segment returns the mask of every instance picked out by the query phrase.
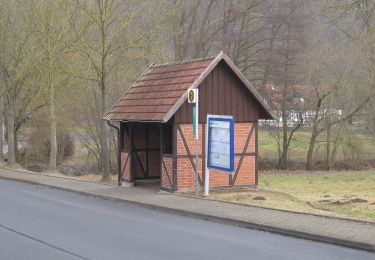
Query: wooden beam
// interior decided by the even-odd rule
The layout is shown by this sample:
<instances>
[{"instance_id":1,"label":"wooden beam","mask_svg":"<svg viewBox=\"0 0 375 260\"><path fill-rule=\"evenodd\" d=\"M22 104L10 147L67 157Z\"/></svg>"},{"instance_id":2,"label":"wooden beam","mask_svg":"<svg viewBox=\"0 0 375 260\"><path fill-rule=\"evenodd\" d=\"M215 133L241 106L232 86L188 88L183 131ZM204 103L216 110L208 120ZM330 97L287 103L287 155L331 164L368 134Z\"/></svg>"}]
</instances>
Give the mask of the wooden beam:
<instances>
[{"instance_id":1,"label":"wooden beam","mask_svg":"<svg viewBox=\"0 0 375 260\"><path fill-rule=\"evenodd\" d=\"M118 181L118 186L121 186L122 173L121 168L121 162L122 164L121 157L122 149L121 140L123 140L123 138L122 138L124 133L123 132L123 127L121 121L120 124L120 128L118 132L118 139L117 148L118 152L117 157L118 155L118 175L117 173Z\"/></svg>"},{"instance_id":2,"label":"wooden beam","mask_svg":"<svg viewBox=\"0 0 375 260\"><path fill-rule=\"evenodd\" d=\"M129 168L130 174L130 180L133 184L134 182L135 173L134 160L134 145L133 138L134 124L130 124L132 125L129 125L129 142L130 150L129 148L130 162Z\"/></svg>"},{"instance_id":3,"label":"wooden beam","mask_svg":"<svg viewBox=\"0 0 375 260\"><path fill-rule=\"evenodd\" d=\"M145 161L146 159L145 168L146 166L145 173L145 177L148 177L149 175L149 145L148 147L149 141L149 136L148 129L149 131L148 124L146 124L145 127L145 139L146 143L145 141L146 156Z\"/></svg>"},{"instance_id":4,"label":"wooden beam","mask_svg":"<svg viewBox=\"0 0 375 260\"><path fill-rule=\"evenodd\" d=\"M188 157L190 161L191 166L192 166L194 172L195 167L195 164L193 158L193 157L187 144L187 142L183 133L180 127L181 126L178 126L178 130L180 134L182 140L186 151L188 155ZM198 178L200 185L202 185L202 181L199 175L198 174Z\"/></svg>"},{"instance_id":5,"label":"wooden beam","mask_svg":"<svg viewBox=\"0 0 375 260\"><path fill-rule=\"evenodd\" d=\"M163 126L161 123L159 126L160 142L160 173L161 185L162 187L163 176L162 171L163 173L164 158L163 160L164 145L163 130Z\"/></svg>"},{"instance_id":6,"label":"wooden beam","mask_svg":"<svg viewBox=\"0 0 375 260\"><path fill-rule=\"evenodd\" d=\"M258 123L255 123L255 184L258 185L258 175L259 165L258 156L259 158L258 149L258 132L259 128L258 127Z\"/></svg>"},{"instance_id":7,"label":"wooden beam","mask_svg":"<svg viewBox=\"0 0 375 260\"><path fill-rule=\"evenodd\" d=\"M245 145L243 149L243 151L238 164L236 168L235 175L233 176L232 183L230 183L230 185L234 185L238 174L242 164L243 158L244 160L245 154L246 152L252 136L254 131L254 124L253 124L248 135Z\"/></svg>"},{"instance_id":8,"label":"wooden beam","mask_svg":"<svg viewBox=\"0 0 375 260\"><path fill-rule=\"evenodd\" d=\"M177 127L175 123L176 122L173 122L172 129L172 156L173 164L172 162L173 167L172 172L172 179L173 185L172 190L174 191L178 190L177 179Z\"/></svg>"}]
</instances>

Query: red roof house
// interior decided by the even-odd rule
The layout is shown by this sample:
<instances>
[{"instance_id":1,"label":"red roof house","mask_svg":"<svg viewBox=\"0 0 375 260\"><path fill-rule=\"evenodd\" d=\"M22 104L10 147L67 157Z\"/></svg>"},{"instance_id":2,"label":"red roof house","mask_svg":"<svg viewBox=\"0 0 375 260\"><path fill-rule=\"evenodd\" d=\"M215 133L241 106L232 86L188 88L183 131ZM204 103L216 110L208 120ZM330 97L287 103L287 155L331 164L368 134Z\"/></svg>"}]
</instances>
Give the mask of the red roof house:
<instances>
[{"instance_id":1,"label":"red roof house","mask_svg":"<svg viewBox=\"0 0 375 260\"><path fill-rule=\"evenodd\" d=\"M231 175L215 172L210 175L210 187L224 187L237 185L244 186L255 186L257 182L257 150L258 119L272 119L273 115L270 108L256 90L226 55L222 51L217 57L160 65L151 65L113 106L104 119L111 122L119 122L119 185L124 182L132 185L141 180L153 179L160 180L160 188L167 191L190 190L194 188L195 149L192 128L192 107L187 101L187 93L189 89L199 89L199 183L203 185L205 170L203 158L205 158L205 140L206 114L233 115L235 122L235 172Z\"/></svg>"}]
</instances>

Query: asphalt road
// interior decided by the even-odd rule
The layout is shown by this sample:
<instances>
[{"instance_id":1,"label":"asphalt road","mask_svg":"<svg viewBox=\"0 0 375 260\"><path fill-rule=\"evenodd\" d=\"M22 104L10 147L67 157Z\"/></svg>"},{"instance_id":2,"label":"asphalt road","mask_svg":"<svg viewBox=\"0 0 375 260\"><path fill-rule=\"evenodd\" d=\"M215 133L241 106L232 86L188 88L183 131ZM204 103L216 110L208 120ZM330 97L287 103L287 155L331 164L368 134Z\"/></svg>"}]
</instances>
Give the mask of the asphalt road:
<instances>
[{"instance_id":1,"label":"asphalt road","mask_svg":"<svg viewBox=\"0 0 375 260\"><path fill-rule=\"evenodd\" d=\"M124 203L107 201L43 187L9 181L0 180L0 259L39 259L178 259L317 259L321 260L326 259L375 259L375 254L367 252L264 232L224 225L147 209Z\"/></svg>"}]
</instances>

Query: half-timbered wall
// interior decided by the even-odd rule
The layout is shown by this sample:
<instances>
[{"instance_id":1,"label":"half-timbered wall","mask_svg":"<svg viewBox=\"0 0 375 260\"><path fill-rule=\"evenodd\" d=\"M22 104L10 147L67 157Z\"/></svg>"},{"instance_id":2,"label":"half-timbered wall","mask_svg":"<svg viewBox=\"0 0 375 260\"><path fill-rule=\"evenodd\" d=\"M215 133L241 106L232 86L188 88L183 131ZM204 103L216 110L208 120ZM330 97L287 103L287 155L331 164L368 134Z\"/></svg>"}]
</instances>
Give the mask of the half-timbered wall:
<instances>
[{"instance_id":1,"label":"half-timbered wall","mask_svg":"<svg viewBox=\"0 0 375 260\"><path fill-rule=\"evenodd\" d=\"M234 139L235 143L234 147L235 153L235 169L233 175L211 170L210 173L210 187L246 186L253 186L257 184L257 153L256 149L257 123L235 123L234 127L235 135ZM195 187L195 177L194 173L195 165L195 141L192 130L192 124L179 124L177 127L177 153L176 157L177 163L177 189L181 191L188 190L193 190ZM199 176L200 186L203 186L204 182L205 168L202 162L202 154L205 155L205 138L202 132L205 133L206 124L200 124L199 127L199 167Z\"/></svg>"},{"instance_id":2,"label":"half-timbered wall","mask_svg":"<svg viewBox=\"0 0 375 260\"><path fill-rule=\"evenodd\" d=\"M175 174L174 176L173 165L173 156L171 155L163 155L163 157L161 163L161 188L169 191L173 191L174 190Z\"/></svg>"},{"instance_id":3,"label":"half-timbered wall","mask_svg":"<svg viewBox=\"0 0 375 260\"><path fill-rule=\"evenodd\" d=\"M129 182L131 181L130 168L130 160L129 153L124 151L121 151L121 165L122 179L125 181Z\"/></svg>"},{"instance_id":4,"label":"half-timbered wall","mask_svg":"<svg viewBox=\"0 0 375 260\"><path fill-rule=\"evenodd\" d=\"M245 186L257 185L257 151L256 147L257 133L257 123L259 116L259 104L246 87L234 74L224 62L220 62L198 87L199 91L199 175L200 185L203 185L205 170L202 161L202 153L205 157L205 136L206 118L207 114L232 115L235 121L234 129L235 133L235 170L233 174L227 174L216 171L210 171L210 187ZM176 154L177 186L177 190L190 190L195 188L195 142L192 130L192 105L186 101L174 115L174 120L177 126L177 138L176 142L177 150Z\"/></svg>"},{"instance_id":5,"label":"half-timbered wall","mask_svg":"<svg viewBox=\"0 0 375 260\"><path fill-rule=\"evenodd\" d=\"M121 149L121 169L122 179L125 181L131 182L135 179L139 179L156 178L160 177L160 132L159 125L155 124L138 124L134 123L122 127L121 130L123 145ZM130 175L134 173L134 176Z\"/></svg>"},{"instance_id":6,"label":"half-timbered wall","mask_svg":"<svg viewBox=\"0 0 375 260\"><path fill-rule=\"evenodd\" d=\"M242 82L225 62L220 62L204 80L199 86L199 182L202 187L204 183L205 168L203 159L205 155L205 141L206 118L207 114L230 115L234 116L235 146L235 170L233 174L228 174L216 171L210 171L210 187L252 186L257 184L257 121L262 114L259 103ZM143 172L140 161L145 161L149 163L147 169L161 177L161 188L169 191L182 190L193 190L195 186L195 141L192 129L192 105L186 101L175 113L173 117L162 127L163 133L154 130L155 138L148 134L144 124L135 124L132 132L134 143L130 143L128 137L129 132L123 130L124 138L124 148L121 154L121 169L123 169L123 179L132 181L131 172L135 178L141 178ZM148 156L147 160L141 157L147 155L141 151L148 150ZM134 150L131 157L126 155L131 150L132 145ZM158 124L149 124L149 128L159 127ZM163 146L159 146L161 137ZM127 164L124 168L128 156Z\"/></svg>"},{"instance_id":7,"label":"half-timbered wall","mask_svg":"<svg viewBox=\"0 0 375 260\"><path fill-rule=\"evenodd\" d=\"M120 143L119 147L120 153L120 174L122 178L118 181L123 181L130 182L132 181L131 176L130 169L131 159L129 151L130 151L130 145L128 135L129 135L128 128L125 128L123 124L121 124L120 129L120 137L119 141Z\"/></svg>"}]
</instances>

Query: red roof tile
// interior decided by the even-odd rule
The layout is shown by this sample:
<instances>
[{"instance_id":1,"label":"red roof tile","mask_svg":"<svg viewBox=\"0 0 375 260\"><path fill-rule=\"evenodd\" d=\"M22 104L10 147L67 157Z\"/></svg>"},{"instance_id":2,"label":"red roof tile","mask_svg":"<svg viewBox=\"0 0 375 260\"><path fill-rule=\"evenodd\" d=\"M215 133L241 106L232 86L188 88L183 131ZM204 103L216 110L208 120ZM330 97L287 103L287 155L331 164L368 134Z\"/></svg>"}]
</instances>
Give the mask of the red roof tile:
<instances>
[{"instance_id":1,"label":"red roof tile","mask_svg":"<svg viewBox=\"0 0 375 260\"><path fill-rule=\"evenodd\" d=\"M184 94L190 88L196 88L217 64L223 59L227 64L251 92L265 111L268 119L274 118L270 108L269 107L251 84L223 52L213 58L171 64L159 65L152 65L146 71L122 97L117 102L107 114L104 119L115 121L148 121L165 122L169 120L185 100Z\"/></svg>"},{"instance_id":2,"label":"red roof tile","mask_svg":"<svg viewBox=\"0 0 375 260\"><path fill-rule=\"evenodd\" d=\"M105 117L108 120L139 121L162 121L164 116L191 85L202 73L212 61L215 58L208 58L208 59L186 62L178 64L152 65L119 100Z\"/></svg>"}]
</instances>

